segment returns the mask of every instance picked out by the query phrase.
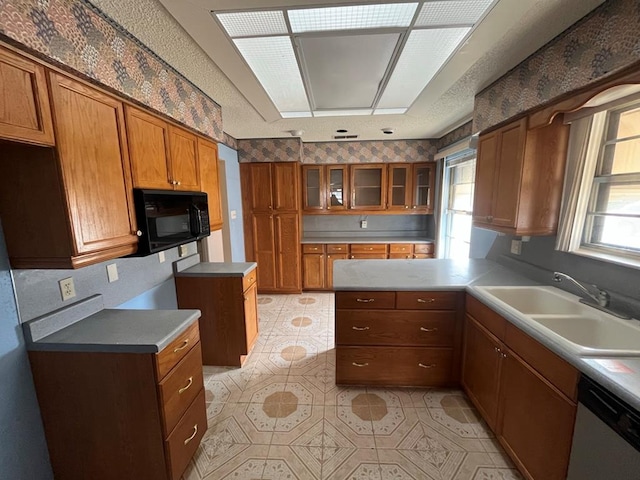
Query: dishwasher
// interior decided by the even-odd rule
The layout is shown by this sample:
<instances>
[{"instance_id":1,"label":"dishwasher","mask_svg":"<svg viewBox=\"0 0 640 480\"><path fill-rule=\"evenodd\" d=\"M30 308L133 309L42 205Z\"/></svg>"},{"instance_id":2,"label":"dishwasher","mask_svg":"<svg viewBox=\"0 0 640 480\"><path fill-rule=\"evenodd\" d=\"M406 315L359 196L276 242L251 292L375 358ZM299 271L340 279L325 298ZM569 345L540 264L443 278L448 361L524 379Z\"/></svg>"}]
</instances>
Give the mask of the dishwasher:
<instances>
[{"instance_id":1,"label":"dishwasher","mask_svg":"<svg viewBox=\"0 0 640 480\"><path fill-rule=\"evenodd\" d=\"M574 434L567 479L572 480L640 480L640 413L592 380L583 375L578 384L578 404Z\"/></svg>"}]
</instances>

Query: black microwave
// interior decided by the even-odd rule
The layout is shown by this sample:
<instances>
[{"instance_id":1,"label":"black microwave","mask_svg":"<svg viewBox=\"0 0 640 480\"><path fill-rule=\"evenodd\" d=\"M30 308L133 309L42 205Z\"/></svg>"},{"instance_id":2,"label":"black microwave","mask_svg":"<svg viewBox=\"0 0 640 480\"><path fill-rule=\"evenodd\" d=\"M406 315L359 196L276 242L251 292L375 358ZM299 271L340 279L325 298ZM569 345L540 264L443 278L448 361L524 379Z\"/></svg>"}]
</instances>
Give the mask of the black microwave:
<instances>
[{"instance_id":1,"label":"black microwave","mask_svg":"<svg viewBox=\"0 0 640 480\"><path fill-rule=\"evenodd\" d=\"M203 192L196 192L134 189L134 202L139 232L139 242L136 256L144 256L187 243L195 241L210 235L210 229L207 194Z\"/></svg>"}]
</instances>

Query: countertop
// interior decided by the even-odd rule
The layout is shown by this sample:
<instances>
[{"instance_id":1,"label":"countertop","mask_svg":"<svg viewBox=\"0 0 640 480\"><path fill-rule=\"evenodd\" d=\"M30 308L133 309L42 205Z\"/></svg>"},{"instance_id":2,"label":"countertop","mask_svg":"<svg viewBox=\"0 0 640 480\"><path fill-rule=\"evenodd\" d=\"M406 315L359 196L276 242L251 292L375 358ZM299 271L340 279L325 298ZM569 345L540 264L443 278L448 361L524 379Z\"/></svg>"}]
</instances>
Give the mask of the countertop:
<instances>
[{"instance_id":1,"label":"countertop","mask_svg":"<svg viewBox=\"0 0 640 480\"><path fill-rule=\"evenodd\" d=\"M200 310L135 310L103 309L100 294L56 311L23 324L28 350L37 351L146 353L158 353L201 316Z\"/></svg>"},{"instance_id":2,"label":"countertop","mask_svg":"<svg viewBox=\"0 0 640 480\"><path fill-rule=\"evenodd\" d=\"M257 263L253 262L216 263L208 262L202 262L180 271L174 273L175 277L244 277L257 267Z\"/></svg>"},{"instance_id":3,"label":"countertop","mask_svg":"<svg viewBox=\"0 0 640 480\"><path fill-rule=\"evenodd\" d=\"M553 337L534 327L528 319L503 306L492 297L476 287L483 286L502 286L537 285L538 283L490 260L464 259L466 260L360 260L338 261L334 262L334 287L335 291L410 290L465 290L500 314L509 321L567 361L580 371L606 388L636 409L640 411L640 357L581 357L569 351L562 345L556 342Z\"/></svg>"},{"instance_id":4,"label":"countertop","mask_svg":"<svg viewBox=\"0 0 640 480\"><path fill-rule=\"evenodd\" d=\"M425 237L410 237L398 235L394 236L340 236L332 237L305 235L301 240L302 244L314 243L321 244L339 244L384 243L404 243L411 244L432 243L435 241L431 238Z\"/></svg>"}]
</instances>

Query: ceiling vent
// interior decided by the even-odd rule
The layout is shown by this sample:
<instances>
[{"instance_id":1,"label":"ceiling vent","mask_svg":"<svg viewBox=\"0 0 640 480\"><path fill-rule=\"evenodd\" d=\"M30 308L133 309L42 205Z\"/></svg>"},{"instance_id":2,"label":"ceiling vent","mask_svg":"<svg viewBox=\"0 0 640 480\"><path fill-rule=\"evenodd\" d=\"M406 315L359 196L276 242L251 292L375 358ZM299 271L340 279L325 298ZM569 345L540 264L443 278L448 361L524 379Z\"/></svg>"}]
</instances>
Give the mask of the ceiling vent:
<instances>
[{"instance_id":1,"label":"ceiling vent","mask_svg":"<svg viewBox=\"0 0 640 480\"><path fill-rule=\"evenodd\" d=\"M359 136L360 135L353 134L349 135L335 135L334 134L333 139L338 140L357 139Z\"/></svg>"}]
</instances>

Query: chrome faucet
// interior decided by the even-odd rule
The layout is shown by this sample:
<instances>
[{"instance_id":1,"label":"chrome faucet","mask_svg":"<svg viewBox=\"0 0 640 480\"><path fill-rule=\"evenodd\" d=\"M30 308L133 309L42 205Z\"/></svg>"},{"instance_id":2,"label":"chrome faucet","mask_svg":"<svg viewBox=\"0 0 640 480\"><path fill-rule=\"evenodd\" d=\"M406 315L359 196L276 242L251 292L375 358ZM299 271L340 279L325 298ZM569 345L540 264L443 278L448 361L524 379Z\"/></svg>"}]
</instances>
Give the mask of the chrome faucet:
<instances>
[{"instance_id":1,"label":"chrome faucet","mask_svg":"<svg viewBox=\"0 0 640 480\"><path fill-rule=\"evenodd\" d=\"M595 285L591 286L598 292L595 294L593 293L581 283L576 280L570 276L564 273L560 272L554 272L553 276L553 280L559 283L564 279L568 280L578 287L581 291L594 301L597 305L603 308L608 308L610 301L610 297L609 293L601 289ZM589 304L592 302L582 302Z\"/></svg>"}]
</instances>

